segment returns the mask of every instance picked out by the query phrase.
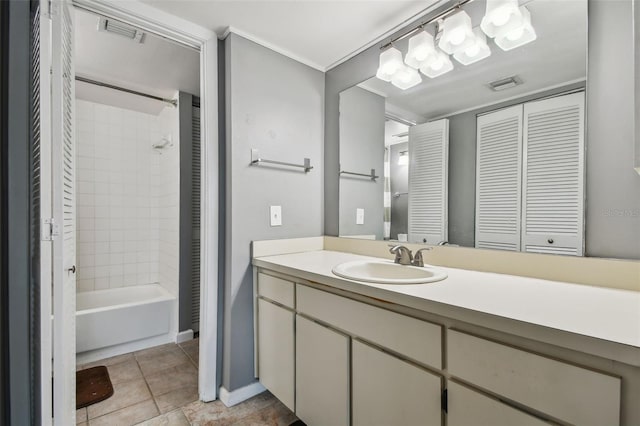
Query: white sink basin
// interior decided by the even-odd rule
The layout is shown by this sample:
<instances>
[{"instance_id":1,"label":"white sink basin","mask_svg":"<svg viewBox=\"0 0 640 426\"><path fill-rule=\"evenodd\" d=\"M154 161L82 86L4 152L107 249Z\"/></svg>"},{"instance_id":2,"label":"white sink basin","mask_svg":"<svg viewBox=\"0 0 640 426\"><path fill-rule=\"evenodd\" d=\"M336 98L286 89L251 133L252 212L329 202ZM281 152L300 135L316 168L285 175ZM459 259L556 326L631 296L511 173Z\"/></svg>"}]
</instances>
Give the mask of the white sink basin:
<instances>
[{"instance_id":1,"label":"white sink basin","mask_svg":"<svg viewBox=\"0 0 640 426\"><path fill-rule=\"evenodd\" d=\"M447 273L436 268L430 267L419 267L400 265L393 262L394 261L354 261L342 263L333 267L332 271L335 275L345 278L353 280L373 283L390 284L417 284L428 283L442 280L447 278Z\"/></svg>"}]
</instances>

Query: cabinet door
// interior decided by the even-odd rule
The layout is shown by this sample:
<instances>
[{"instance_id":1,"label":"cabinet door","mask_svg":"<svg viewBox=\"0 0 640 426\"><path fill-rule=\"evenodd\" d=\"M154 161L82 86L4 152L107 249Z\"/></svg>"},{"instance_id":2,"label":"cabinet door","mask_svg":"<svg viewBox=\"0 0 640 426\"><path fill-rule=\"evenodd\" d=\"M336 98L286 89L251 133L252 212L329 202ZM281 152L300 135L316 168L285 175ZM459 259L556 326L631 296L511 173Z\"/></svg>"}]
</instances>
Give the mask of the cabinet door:
<instances>
[{"instance_id":1,"label":"cabinet door","mask_svg":"<svg viewBox=\"0 0 640 426\"><path fill-rule=\"evenodd\" d=\"M298 315L296 319L296 415L308 425L327 425L336 426L349 424L349 338L330 329Z\"/></svg>"},{"instance_id":2,"label":"cabinet door","mask_svg":"<svg viewBox=\"0 0 640 426\"><path fill-rule=\"evenodd\" d=\"M290 409L294 411L294 326L295 316L293 312L259 298L258 303L258 372L260 382L277 398Z\"/></svg>"},{"instance_id":3,"label":"cabinet door","mask_svg":"<svg viewBox=\"0 0 640 426\"><path fill-rule=\"evenodd\" d=\"M388 426L438 425L442 425L441 394L442 383L440 377L414 365L355 340L352 345L352 409L354 426Z\"/></svg>"},{"instance_id":4,"label":"cabinet door","mask_svg":"<svg viewBox=\"0 0 640 426\"><path fill-rule=\"evenodd\" d=\"M496 399L488 397L465 386L450 381L448 385L448 405L447 426L454 426L482 425L503 426L517 425L521 426L538 426L549 425L544 421L509 406Z\"/></svg>"}]
</instances>

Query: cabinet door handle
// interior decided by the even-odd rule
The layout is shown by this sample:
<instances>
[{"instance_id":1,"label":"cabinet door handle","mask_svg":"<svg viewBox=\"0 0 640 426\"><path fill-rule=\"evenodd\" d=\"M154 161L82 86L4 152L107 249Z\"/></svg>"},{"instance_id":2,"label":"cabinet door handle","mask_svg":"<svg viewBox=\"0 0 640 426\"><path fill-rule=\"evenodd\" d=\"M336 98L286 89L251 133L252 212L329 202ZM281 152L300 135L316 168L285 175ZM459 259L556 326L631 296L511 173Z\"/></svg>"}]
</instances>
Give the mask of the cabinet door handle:
<instances>
[{"instance_id":1,"label":"cabinet door handle","mask_svg":"<svg viewBox=\"0 0 640 426\"><path fill-rule=\"evenodd\" d=\"M75 274L76 272L76 267L74 264L72 267L67 269L67 271L72 273Z\"/></svg>"}]
</instances>

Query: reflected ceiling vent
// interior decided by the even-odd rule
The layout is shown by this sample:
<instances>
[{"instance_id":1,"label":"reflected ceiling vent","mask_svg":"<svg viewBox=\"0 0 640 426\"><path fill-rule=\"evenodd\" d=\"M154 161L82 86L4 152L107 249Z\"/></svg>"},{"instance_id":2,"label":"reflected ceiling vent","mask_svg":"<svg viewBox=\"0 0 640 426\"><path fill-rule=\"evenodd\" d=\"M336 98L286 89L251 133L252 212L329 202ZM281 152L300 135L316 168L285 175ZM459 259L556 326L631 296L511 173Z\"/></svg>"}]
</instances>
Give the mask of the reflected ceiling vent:
<instances>
[{"instance_id":1,"label":"reflected ceiling vent","mask_svg":"<svg viewBox=\"0 0 640 426\"><path fill-rule=\"evenodd\" d=\"M488 83L490 88L495 91L500 91L514 87L523 84L522 80L517 76L508 77Z\"/></svg>"},{"instance_id":2,"label":"reflected ceiling vent","mask_svg":"<svg viewBox=\"0 0 640 426\"><path fill-rule=\"evenodd\" d=\"M143 43L144 39L145 33L141 30L128 24L109 18L104 17L100 17L100 19L98 27L98 31L102 32L106 32L118 35L139 43Z\"/></svg>"}]
</instances>

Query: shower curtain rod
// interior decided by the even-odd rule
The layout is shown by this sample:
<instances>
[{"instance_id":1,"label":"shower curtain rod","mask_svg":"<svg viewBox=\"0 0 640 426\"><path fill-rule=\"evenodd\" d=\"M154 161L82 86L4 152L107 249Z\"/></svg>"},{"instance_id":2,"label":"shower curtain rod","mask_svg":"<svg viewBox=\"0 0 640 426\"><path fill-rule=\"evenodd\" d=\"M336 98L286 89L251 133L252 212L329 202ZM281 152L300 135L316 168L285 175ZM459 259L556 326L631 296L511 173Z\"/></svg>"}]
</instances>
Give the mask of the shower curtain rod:
<instances>
[{"instance_id":1,"label":"shower curtain rod","mask_svg":"<svg viewBox=\"0 0 640 426\"><path fill-rule=\"evenodd\" d=\"M167 103L177 108L177 100L173 99L167 99L160 97L144 93L129 89L124 88L110 84L90 79L84 77L76 76L74 80L81 82L91 84L124 92L148 98Z\"/></svg>"}]
</instances>

